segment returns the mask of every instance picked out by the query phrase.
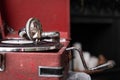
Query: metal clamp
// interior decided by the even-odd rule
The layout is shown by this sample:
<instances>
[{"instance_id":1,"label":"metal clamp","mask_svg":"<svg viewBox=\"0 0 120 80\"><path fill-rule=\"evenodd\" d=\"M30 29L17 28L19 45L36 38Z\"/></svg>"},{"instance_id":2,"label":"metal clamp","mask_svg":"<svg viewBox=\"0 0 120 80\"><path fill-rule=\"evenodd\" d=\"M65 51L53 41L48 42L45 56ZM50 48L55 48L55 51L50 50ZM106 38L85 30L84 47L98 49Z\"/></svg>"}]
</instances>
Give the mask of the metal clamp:
<instances>
[{"instance_id":1,"label":"metal clamp","mask_svg":"<svg viewBox=\"0 0 120 80\"><path fill-rule=\"evenodd\" d=\"M0 53L0 72L5 70L5 53Z\"/></svg>"}]
</instances>

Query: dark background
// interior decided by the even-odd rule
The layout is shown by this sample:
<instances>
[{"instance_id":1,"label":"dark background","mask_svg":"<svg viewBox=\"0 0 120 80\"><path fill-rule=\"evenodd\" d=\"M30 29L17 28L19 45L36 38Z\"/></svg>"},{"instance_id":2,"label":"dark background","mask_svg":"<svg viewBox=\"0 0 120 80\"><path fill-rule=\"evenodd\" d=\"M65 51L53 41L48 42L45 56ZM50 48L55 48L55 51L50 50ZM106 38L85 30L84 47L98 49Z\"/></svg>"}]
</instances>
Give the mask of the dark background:
<instances>
[{"instance_id":1,"label":"dark background","mask_svg":"<svg viewBox=\"0 0 120 80\"><path fill-rule=\"evenodd\" d=\"M116 66L113 68L109 70L108 70L98 73L90 75L92 76L92 79L101 80L111 80L120 79L119 75L120 73L120 36L120 0L71 0L71 9L70 7L71 15L71 45L75 43L76 42L78 42L82 43L82 47L84 51L89 51L92 55L97 56L100 54L103 54L108 60L111 59L115 61L116 62Z\"/></svg>"}]
</instances>

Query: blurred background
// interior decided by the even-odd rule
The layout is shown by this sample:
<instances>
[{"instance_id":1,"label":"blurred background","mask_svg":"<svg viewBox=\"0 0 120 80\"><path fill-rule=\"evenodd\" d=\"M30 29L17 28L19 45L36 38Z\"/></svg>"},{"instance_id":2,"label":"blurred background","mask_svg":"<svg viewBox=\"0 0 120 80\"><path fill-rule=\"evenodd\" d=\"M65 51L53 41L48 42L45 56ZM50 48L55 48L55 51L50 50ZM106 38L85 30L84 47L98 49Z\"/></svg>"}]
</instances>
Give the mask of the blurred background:
<instances>
[{"instance_id":1,"label":"blurred background","mask_svg":"<svg viewBox=\"0 0 120 80\"><path fill-rule=\"evenodd\" d=\"M120 73L120 0L71 0L70 3L71 7L70 5L71 25L71 45L77 45L81 46L81 47L84 52L88 52L88 53L92 58L93 56L98 59L96 60L99 62L103 60L103 63L108 60L114 60L116 64L116 65L114 68L97 73L91 74L93 80L111 80L120 79L119 75ZM72 68L75 69L75 63L73 60L73 64L74 64Z\"/></svg>"}]
</instances>

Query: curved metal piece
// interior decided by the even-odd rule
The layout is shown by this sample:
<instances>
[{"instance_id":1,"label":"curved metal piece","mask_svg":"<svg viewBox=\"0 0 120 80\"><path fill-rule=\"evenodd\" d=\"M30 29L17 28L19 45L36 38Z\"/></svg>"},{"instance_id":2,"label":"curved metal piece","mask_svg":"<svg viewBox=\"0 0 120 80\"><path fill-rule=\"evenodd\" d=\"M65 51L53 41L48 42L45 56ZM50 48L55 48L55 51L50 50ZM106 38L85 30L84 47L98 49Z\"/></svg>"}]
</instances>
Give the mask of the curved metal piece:
<instances>
[{"instance_id":1,"label":"curved metal piece","mask_svg":"<svg viewBox=\"0 0 120 80\"><path fill-rule=\"evenodd\" d=\"M30 40L27 35L26 32L25 28L23 28L18 31L18 35L22 38L28 40Z\"/></svg>"},{"instance_id":2,"label":"curved metal piece","mask_svg":"<svg viewBox=\"0 0 120 80\"><path fill-rule=\"evenodd\" d=\"M89 69L85 61L83 54L81 50L75 47L70 47L65 50L77 50L79 53L81 59L84 67L86 71L87 70L91 71L100 70L104 70L112 68L115 66L115 62L113 60L109 60L109 61L105 63L95 67Z\"/></svg>"},{"instance_id":3,"label":"curved metal piece","mask_svg":"<svg viewBox=\"0 0 120 80\"><path fill-rule=\"evenodd\" d=\"M79 53L81 59L84 67L86 69L84 70L89 70L89 69L85 61L82 51L79 51L81 50L75 47L71 47L66 49L67 50L77 50Z\"/></svg>"},{"instance_id":4,"label":"curved metal piece","mask_svg":"<svg viewBox=\"0 0 120 80\"><path fill-rule=\"evenodd\" d=\"M108 69L114 67L116 63L112 60L110 60L105 63L95 67L88 69L92 71L97 70L103 70Z\"/></svg>"},{"instance_id":5,"label":"curved metal piece","mask_svg":"<svg viewBox=\"0 0 120 80\"><path fill-rule=\"evenodd\" d=\"M31 18L27 21L25 29L28 37L29 39L35 41L39 41L41 37L42 31L42 26L39 21L39 20L35 18Z\"/></svg>"}]
</instances>

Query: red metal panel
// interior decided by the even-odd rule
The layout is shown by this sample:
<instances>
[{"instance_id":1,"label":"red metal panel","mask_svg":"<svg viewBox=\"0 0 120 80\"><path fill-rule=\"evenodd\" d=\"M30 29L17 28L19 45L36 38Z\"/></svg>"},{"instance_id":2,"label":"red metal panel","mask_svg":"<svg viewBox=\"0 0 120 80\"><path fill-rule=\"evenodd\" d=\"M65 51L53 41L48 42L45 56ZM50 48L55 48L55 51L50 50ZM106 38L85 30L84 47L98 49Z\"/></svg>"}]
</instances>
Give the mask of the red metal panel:
<instances>
[{"instance_id":1,"label":"red metal panel","mask_svg":"<svg viewBox=\"0 0 120 80\"><path fill-rule=\"evenodd\" d=\"M4 31L3 23L1 13L0 11L0 34L1 36L0 37L5 36Z\"/></svg>"},{"instance_id":2,"label":"red metal panel","mask_svg":"<svg viewBox=\"0 0 120 80\"><path fill-rule=\"evenodd\" d=\"M68 52L65 51L65 49L68 44L67 42L64 47L62 49L55 53L55 52L42 53L38 52L39 53L35 52L6 52L5 70L2 72L0 72L0 80L64 80L64 79L67 75L69 63L69 59ZM64 76L62 77L42 77L38 76L38 71L39 71L38 67L40 66L44 66L55 67L62 67L60 66L64 67Z\"/></svg>"}]
</instances>

